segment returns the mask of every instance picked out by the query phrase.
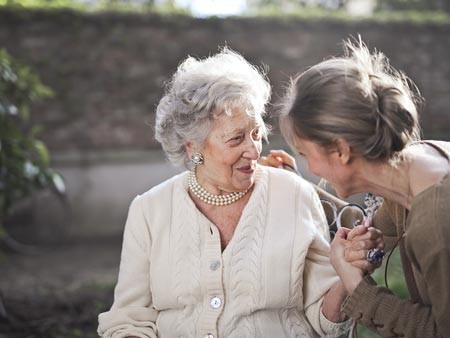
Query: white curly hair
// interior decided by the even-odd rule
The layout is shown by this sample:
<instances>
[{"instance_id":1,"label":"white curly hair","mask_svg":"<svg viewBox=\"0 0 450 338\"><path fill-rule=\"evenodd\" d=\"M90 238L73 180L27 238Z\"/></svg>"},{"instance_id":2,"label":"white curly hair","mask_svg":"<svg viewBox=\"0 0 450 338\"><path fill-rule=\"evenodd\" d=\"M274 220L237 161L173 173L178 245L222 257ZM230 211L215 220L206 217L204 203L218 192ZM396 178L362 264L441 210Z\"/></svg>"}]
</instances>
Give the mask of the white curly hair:
<instances>
[{"instance_id":1,"label":"white curly hair","mask_svg":"<svg viewBox=\"0 0 450 338\"><path fill-rule=\"evenodd\" d=\"M260 121L262 126L262 135L265 139L269 131L267 125L262 121L266 113L265 107L270 98L271 89L264 70L253 66L235 51L225 47L218 53L204 59L189 57L180 64L168 85L165 94L159 102L156 112L155 135L156 140L160 142L169 160L176 165L188 164L185 146L188 142L194 144L200 148L204 143L211 130L213 120L224 113L231 116L232 110L238 108L246 111L248 115Z\"/></svg>"}]
</instances>

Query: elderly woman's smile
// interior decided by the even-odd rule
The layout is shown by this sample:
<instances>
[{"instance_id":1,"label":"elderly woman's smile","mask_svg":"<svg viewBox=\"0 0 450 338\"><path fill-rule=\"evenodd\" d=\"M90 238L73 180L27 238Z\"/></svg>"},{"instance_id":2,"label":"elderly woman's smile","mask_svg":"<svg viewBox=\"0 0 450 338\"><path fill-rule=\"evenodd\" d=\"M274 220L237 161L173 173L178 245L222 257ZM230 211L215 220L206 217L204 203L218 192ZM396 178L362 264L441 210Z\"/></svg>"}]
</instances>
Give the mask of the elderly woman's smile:
<instances>
[{"instance_id":1,"label":"elderly woman's smile","mask_svg":"<svg viewBox=\"0 0 450 338\"><path fill-rule=\"evenodd\" d=\"M235 109L230 112L232 114L223 113L215 119L210 132L202 149L205 164L197 168L197 174L199 183L209 192L215 194L242 191L251 188L254 182L254 177L257 161L260 155L262 147L261 136L261 129L263 125L263 121L259 121L255 116L251 116L245 111L241 109Z\"/></svg>"},{"instance_id":2,"label":"elderly woman's smile","mask_svg":"<svg viewBox=\"0 0 450 338\"><path fill-rule=\"evenodd\" d=\"M239 168L236 169L243 173L248 174L253 174L254 170L252 167L253 166L247 166Z\"/></svg>"}]
</instances>

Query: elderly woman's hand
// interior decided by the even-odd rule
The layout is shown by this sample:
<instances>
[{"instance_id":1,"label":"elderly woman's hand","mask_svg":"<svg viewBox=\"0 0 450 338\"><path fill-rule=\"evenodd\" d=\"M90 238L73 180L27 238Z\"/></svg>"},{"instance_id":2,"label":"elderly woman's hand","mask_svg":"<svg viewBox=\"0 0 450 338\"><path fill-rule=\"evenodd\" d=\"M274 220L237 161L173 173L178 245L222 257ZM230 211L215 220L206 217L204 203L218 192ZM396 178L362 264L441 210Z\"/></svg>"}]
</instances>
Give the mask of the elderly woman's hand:
<instances>
[{"instance_id":1,"label":"elderly woman's hand","mask_svg":"<svg viewBox=\"0 0 450 338\"><path fill-rule=\"evenodd\" d=\"M352 243L347 239L349 234L352 230L345 228L340 228L336 233L335 237L331 244L330 261L340 278L348 294L350 295L360 282L364 275L364 271L361 269L354 266L350 263L346 261L345 257L345 253L346 249L350 247Z\"/></svg>"},{"instance_id":2,"label":"elderly woman's hand","mask_svg":"<svg viewBox=\"0 0 450 338\"><path fill-rule=\"evenodd\" d=\"M267 156L260 156L259 163L263 165L268 166L285 169L290 169L297 172L297 168L295 158L283 150L271 150Z\"/></svg>"},{"instance_id":3,"label":"elderly woman's hand","mask_svg":"<svg viewBox=\"0 0 450 338\"><path fill-rule=\"evenodd\" d=\"M345 260L355 266L370 274L374 272L374 270L381 266L382 262L374 264L369 262L367 258L368 251L375 248L384 249L384 244L383 235L381 231L375 228L365 225L361 225L351 230L347 235L347 239L350 243L348 247L344 251Z\"/></svg>"}]
</instances>

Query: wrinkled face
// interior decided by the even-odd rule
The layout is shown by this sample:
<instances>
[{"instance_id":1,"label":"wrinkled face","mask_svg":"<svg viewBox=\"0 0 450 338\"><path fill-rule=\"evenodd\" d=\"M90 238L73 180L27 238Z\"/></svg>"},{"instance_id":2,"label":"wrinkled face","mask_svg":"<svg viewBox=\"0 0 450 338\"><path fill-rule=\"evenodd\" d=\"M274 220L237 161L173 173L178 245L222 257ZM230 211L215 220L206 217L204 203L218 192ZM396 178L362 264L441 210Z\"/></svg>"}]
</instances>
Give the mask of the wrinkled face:
<instances>
[{"instance_id":1,"label":"wrinkled face","mask_svg":"<svg viewBox=\"0 0 450 338\"><path fill-rule=\"evenodd\" d=\"M204 157L204 164L197 167L197 178L199 183L210 193L217 194L221 191L225 192L242 191L250 188L254 182L254 177L257 161L260 155L262 147L261 134L261 129L263 121L258 120L254 117L250 117L242 110L234 109L231 116L222 113L214 122L212 129L201 151Z\"/></svg>"},{"instance_id":2,"label":"wrinkled face","mask_svg":"<svg viewBox=\"0 0 450 338\"><path fill-rule=\"evenodd\" d=\"M304 157L307 162L309 171L315 175L327 180L335 189L339 197L344 198L349 196L352 185L352 181L353 173L351 165L343 161L340 153L337 148L335 149L332 148L328 149L319 144L309 140L297 138L295 142L295 147L299 154Z\"/></svg>"}]
</instances>

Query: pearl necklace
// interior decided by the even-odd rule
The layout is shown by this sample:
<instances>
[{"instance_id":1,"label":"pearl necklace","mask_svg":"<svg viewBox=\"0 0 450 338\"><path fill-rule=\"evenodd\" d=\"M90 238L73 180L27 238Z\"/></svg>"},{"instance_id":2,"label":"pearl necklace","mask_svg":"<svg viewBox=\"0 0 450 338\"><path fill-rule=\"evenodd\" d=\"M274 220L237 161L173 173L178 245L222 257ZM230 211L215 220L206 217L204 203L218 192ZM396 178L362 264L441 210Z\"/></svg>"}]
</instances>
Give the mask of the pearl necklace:
<instances>
[{"instance_id":1,"label":"pearl necklace","mask_svg":"<svg viewBox=\"0 0 450 338\"><path fill-rule=\"evenodd\" d=\"M237 201L243 197L248 191L248 189L244 191L238 192L234 192L224 195L215 195L211 194L204 189L197 181L195 171L190 171L188 178L188 184L189 188L193 195L194 195L204 202L212 205L221 206L228 205Z\"/></svg>"}]
</instances>

